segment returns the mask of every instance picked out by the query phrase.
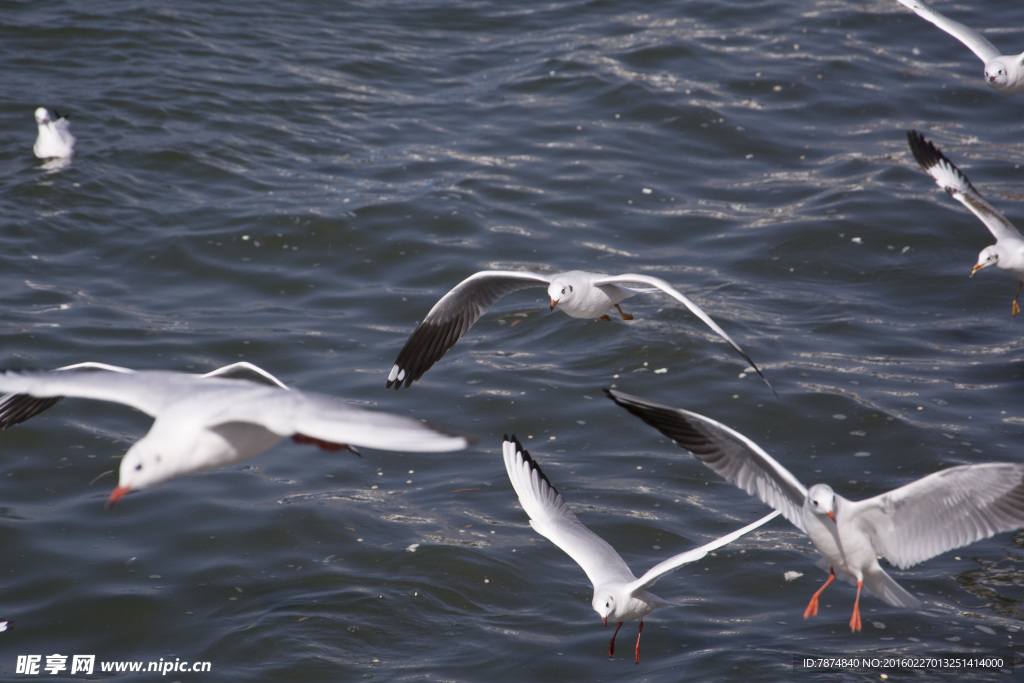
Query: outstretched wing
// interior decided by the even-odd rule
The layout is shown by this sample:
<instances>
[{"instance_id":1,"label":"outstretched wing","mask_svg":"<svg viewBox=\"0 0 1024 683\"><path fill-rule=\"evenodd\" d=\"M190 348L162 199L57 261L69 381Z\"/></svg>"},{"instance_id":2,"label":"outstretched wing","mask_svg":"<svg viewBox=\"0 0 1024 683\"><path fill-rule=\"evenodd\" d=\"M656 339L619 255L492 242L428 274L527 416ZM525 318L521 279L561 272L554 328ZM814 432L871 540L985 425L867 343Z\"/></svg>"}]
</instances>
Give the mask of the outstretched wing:
<instances>
[{"instance_id":1,"label":"outstretched wing","mask_svg":"<svg viewBox=\"0 0 1024 683\"><path fill-rule=\"evenodd\" d=\"M662 279L646 275L630 273L626 274L605 276L593 281L594 286L611 285L622 286L628 283L642 283L653 287L667 294L683 304L696 316L733 347L736 352L746 360L751 367L755 370L774 393L774 389L762 372L752 360L730 336L708 315L699 306Z\"/></svg>"},{"instance_id":2,"label":"outstretched wing","mask_svg":"<svg viewBox=\"0 0 1024 683\"><path fill-rule=\"evenodd\" d=\"M701 559L711 552L725 545L758 528L778 516L781 513L777 510L762 518L736 531L730 533L702 546L676 555L655 565L627 589L631 592L643 588L649 587L665 574L681 566Z\"/></svg>"},{"instance_id":3,"label":"outstretched wing","mask_svg":"<svg viewBox=\"0 0 1024 683\"><path fill-rule=\"evenodd\" d=\"M424 319L414 331L401 350L388 376L386 387L397 390L402 387L408 387L417 380L459 340L489 307L506 294L533 286L546 286L551 279L547 276L529 272L507 271L481 271L462 281L437 302Z\"/></svg>"},{"instance_id":4,"label":"outstretched wing","mask_svg":"<svg viewBox=\"0 0 1024 683\"><path fill-rule=\"evenodd\" d=\"M503 457L508 476L532 527L568 554L584 571L595 587L613 582L635 582L635 576L612 546L582 524L536 463L515 437L505 436L503 444Z\"/></svg>"},{"instance_id":5,"label":"outstretched wing","mask_svg":"<svg viewBox=\"0 0 1024 683\"><path fill-rule=\"evenodd\" d=\"M807 493L806 487L784 467L748 438L720 423L698 414L626 394L616 390L605 389L605 393L616 403L654 427L725 479L771 506L802 531L805 531L802 512Z\"/></svg>"},{"instance_id":6,"label":"outstretched wing","mask_svg":"<svg viewBox=\"0 0 1024 683\"><path fill-rule=\"evenodd\" d=\"M870 537L876 551L900 568L907 568L943 552L964 546L1005 531L1013 531L1024 527L1024 464L1002 463L987 463L948 468L886 493L866 500L847 502L851 509L847 512Z\"/></svg>"},{"instance_id":7,"label":"outstretched wing","mask_svg":"<svg viewBox=\"0 0 1024 683\"><path fill-rule=\"evenodd\" d=\"M964 44L986 64L991 60L1001 54L992 44L977 31L951 19L941 14L920 0L897 0L903 5L909 8L922 18L932 23Z\"/></svg>"},{"instance_id":8,"label":"outstretched wing","mask_svg":"<svg viewBox=\"0 0 1024 683\"><path fill-rule=\"evenodd\" d=\"M1006 239L1021 239L1021 235L1015 226L981 196L962 172L938 150L932 142L927 140L919 133L911 129L908 133L908 140L912 153L921 166L942 189L965 206L981 220L998 241Z\"/></svg>"},{"instance_id":9,"label":"outstretched wing","mask_svg":"<svg viewBox=\"0 0 1024 683\"><path fill-rule=\"evenodd\" d=\"M0 398L0 429L6 429L30 419L47 410L62 400L62 395L39 398L26 394L6 394ZM105 371L123 373L133 373L131 369L94 362L84 362L58 368L54 371L67 372L90 371Z\"/></svg>"}]
</instances>

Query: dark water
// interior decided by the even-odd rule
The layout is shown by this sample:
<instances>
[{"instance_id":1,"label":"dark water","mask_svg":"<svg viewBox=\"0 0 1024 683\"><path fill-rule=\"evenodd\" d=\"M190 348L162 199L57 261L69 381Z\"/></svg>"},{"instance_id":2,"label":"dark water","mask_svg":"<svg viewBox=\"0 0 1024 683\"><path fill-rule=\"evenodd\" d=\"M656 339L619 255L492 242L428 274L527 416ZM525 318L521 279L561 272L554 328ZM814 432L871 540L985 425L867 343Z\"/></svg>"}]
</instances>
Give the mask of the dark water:
<instances>
[{"instance_id":1,"label":"dark water","mask_svg":"<svg viewBox=\"0 0 1024 683\"><path fill-rule=\"evenodd\" d=\"M14 622L0 637L0 678L72 677L16 674L18 655L95 654L97 661L209 661L212 673L172 673L163 679L525 681L837 678L793 670L793 656L967 653L1020 650L1023 604L1024 534L1004 534L893 574L926 602L917 612L864 597L864 631L849 634L853 589L830 587L817 618L801 619L806 601L824 577L805 538L783 521L661 580L656 592L686 606L658 611L647 620L639 668L630 658L636 624L624 626L613 662L582 570L528 527L500 463L502 433L521 437L585 522L616 546L635 570L729 531L768 511L603 398L606 385L705 413L749 435L808 483L825 479L851 498L869 497L952 464L1021 459L1022 323L1009 313L1014 282L1002 272L968 273L989 234L917 168L906 147L906 129L920 129L952 158L991 202L1021 224L1022 97L1001 95L983 85L981 63L963 46L890 0L857 3L735 0L620 3L255 2L247 3L9 2L0 16L0 76L3 366L54 367L84 360L200 372L241 359L257 363L290 383L474 432L481 442L465 452L440 455L366 451L362 460L287 443L243 465L174 480L103 510L121 454L149 421L121 406L74 400L2 436L0 494L0 616ZM580 321L549 311L540 289L505 298L412 390L385 393L383 380L404 340L437 298L465 276L484 268L642 272L667 279L703 306L759 363L781 394L776 399L731 350L666 298L629 301L633 323ZM985 32L1006 53L1021 49L1024 4L1011 0L972 5L935 0L938 9ZM51 170L32 157L35 106L70 111L79 146L70 166ZM1010 678L1000 674L903 670L894 679ZM857 671L848 680L878 679L879 672Z\"/></svg>"}]
</instances>

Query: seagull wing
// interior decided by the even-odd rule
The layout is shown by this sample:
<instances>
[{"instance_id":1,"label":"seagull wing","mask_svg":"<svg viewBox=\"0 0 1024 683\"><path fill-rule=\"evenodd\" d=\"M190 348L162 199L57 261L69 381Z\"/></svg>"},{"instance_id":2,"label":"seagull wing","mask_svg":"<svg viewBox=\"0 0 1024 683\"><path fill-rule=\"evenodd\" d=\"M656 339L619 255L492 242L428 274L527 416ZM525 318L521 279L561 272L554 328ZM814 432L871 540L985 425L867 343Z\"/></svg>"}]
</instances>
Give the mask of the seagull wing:
<instances>
[{"instance_id":1,"label":"seagull wing","mask_svg":"<svg viewBox=\"0 0 1024 683\"><path fill-rule=\"evenodd\" d=\"M212 427L236 422L257 424L282 437L307 437L324 445L361 446L385 450L413 452L436 452L462 449L474 442L474 438L453 433L413 418L381 411L368 410L338 398L318 393L287 389L234 379L211 378L203 380L204 400L211 406L203 422ZM213 396L214 391L222 392L221 396Z\"/></svg>"},{"instance_id":2,"label":"seagull wing","mask_svg":"<svg viewBox=\"0 0 1024 683\"><path fill-rule=\"evenodd\" d=\"M765 524L778 516L781 513L777 510L762 518L736 531L730 533L702 546L676 555L657 564L628 587L630 592L649 587L665 574L681 566L701 559L711 552L735 540Z\"/></svg>"},{"instance_id":3,"label":"seagull wing","mask_svg":"<svg viewBox=\"0 0 1024 683\"><path fill-rule=\"evenodd\" d=\"M615 402L661 432L725 479L779 511L787 519L801 530L805 531L802 512L807 493L806 487L787 470L756 444L741 434L715 421L701 415L606 388L605 393Z\"/></svg>"},{"instance_id":4,"label":"seagull wing","mask_svg":"<svg viewBox=\"0 0 1024 683\"><path fill-rule=\"evenodd\" d=\"M284 389L289 389L289 387L268 372L257 366L247 362L239 362L213 370L201 376L207 378L218 377L236 379L241 379L278 387Z\"/></svg>"},{"instance_id":5,"label":"seagull wing","mask_svg":"<svg viewBox=\"0 0 1024 683\"><path fill-rule=\"evenodd\" d=\"M851 501L849 514L857 520L858 525L871 539L875 550L900 568L906 568L946 551L964 546L1005 531L1012 531L1024 527L1024 464L1000 463L987 463L953 467L932 474L895 490L863 501Z\"/></svg>"},{"instance_id":6,"label":"seagull wing","mask_svg":"<svg viewBox=\"0 0 1024 683\"><path fill-rule=\"evenodd\" d=\"M6 394L0 398L0 429L5 429L28 420L47 410L61 400L64 396L53 396L41 398L37 398L27 394ZM94 362L84 362L58 368L54 371L67 372L90 371L105 371L123 373L133 373L131 369Z\"/></svg>"},{"instance_id":7,"label":"seagull wing","mask_svg":"<svg viewBox=\"0 0 1024 683\"><path fill-rule=\"evenodd\" d=\"M957 39L965 45L986 64L991 60L1001 54L992 44L977 31L951 19L941 14L920 0L897 0L903 5L909 8L922 18L930 22Z\"/></svg>"},{"instance_id":8,"label":"seagull wing","mask_svg":"<svg viewBox=\"0 0 1024 683\"><path fill-rule=\"evenodd\" d=\"M459 340L489 307L506 294L534 286L547 286L551 279L547 276L529 272L507 271L481 271L462 281L438 301L408 339L398 356L387 380L387 388L407 387L417 380Z\"/></svg>"},{"instance_id":9,"label":"seagull wing","mask_svg":"<svg viewBox=\"0 0 1024 683\"><path fill-rule=\"evenodd\" d=\"M0 374L0 391L31 395L38 399L69 397L94 399L121 403L135 408L151 416L155 416L166 406L192 393L199 393L204 380L197 375L164 371L145 371L137 372L114 366L96 367L102 364L82 364L94 366L74 371L8 371Z\"/></svg>"},{"instance_id":10,"label":"seagull wing","mask_svg":"<svg viewBox=\"0 0 1024 683\"><path fill-rule=\"evenodd\" d=\"M936 148L932 142L925 139L920 133L910 130L907 135L912 153L923 169L951 196L959 201L980 219L998 241L1006 239L1022 239L1020 232L999 212L986 201L976 190L965 175Z\"/></svg>"},{"instance_id":11,"label":"seagull wing","mask_svg":"<svg viewBox=\"0 0 1024 683\"><path fill-rule=\"evenodd\" d=\"M584 570L594 587L614 582L634 582L636 578L614 548L582 524L536 463L515 437L506 436L503 443L503 457L508 476L532 527L568 554Z\"/></svg>"},{"instance_id":12,"label":"seagull wing","mask_svg":"<svg viewBox=\"0 0 1024 683\"><path fill-rule=\"evenodd\" d=\"M774 389L754 362L728 334L709 316L696 304L665 281L659 278L640 274L607 275L593 281L593 285L599 287L606 285L622 286L627 283L642 283L653 287L667 294L683 304L696 316L734 348L762 378L770 388Z\"/></svg>"}]
</instances>

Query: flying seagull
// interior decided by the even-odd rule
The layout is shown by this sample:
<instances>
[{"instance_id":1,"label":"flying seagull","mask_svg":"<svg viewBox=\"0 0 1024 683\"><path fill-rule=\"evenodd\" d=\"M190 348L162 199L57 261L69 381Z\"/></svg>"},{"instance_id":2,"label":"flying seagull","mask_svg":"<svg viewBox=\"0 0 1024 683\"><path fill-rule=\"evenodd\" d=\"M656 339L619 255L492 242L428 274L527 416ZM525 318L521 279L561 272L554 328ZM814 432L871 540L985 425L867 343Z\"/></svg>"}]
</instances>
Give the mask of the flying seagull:
<instances>
[{"instance_id":1,"label":"flying seagull","mask_svg":"<svg viewBox=\"0 0 1024 683\"><path fill-rule=\"evenodd\" d=\"M552 275L522 271L501 271L489 270L475 273L458 284L435 304L409 338L400 352L387 378L386 388L408 387L417 380L459 340L490 306L509 293L533 287L547 287L552 311L556 308L575 318L609 320L609 312L614 307L625 321L634 317L623 311L619 302L638 293L662 292L679 301L734 348L764 380L771 387L764 375L751 359L701 308L662 279L642 274L611 275L581 271L571 271Z\"/></svg>"},{"instance_id":2,"label":"flying seagull","mask_svg":"<svg viewBox=\"0 0 1024 683\"><path fill-rule=\"evenodd\" d=\"M909 130L908 137L911 151L923 169L951 196L963 204L982 221L996 239L996 243L983 249L971 272L972 276L984 267L993 266L1017 278L1017 287L1011 308L1012 317L1020 312L1018 301L1024 277L1024 239L1014 225L986 201L976 190L964 174L937 149L934 144L915 131Z\"/></svg>"},{"instance_id":3,"label":"flying seagull","mask_svg":"<svg viewBox=\"0 0 1024 683\"><path fill-rule=\"evenodd\" d=\"M302 391L245 379L162 371L126 371L119 369L90 368L73 371L8 371L0 374L0 391L29 395L37 399L51 399L64 396L110 401L129 405L155 418L150 431L129 448L120 465L119 484L110 495L108 506L117 502L130 490L145 488L184 474L224 466L266 451L285 438L331 450L357 446L411 452L433 452L463 449L473 441L469 437L456 435L408 417L364 409L326 395Z\"/></svg>"},{"instance_id":4,"label":"flying seagull","mask_svg":"<svg viewBox=\"0 0 1024 683\"><path fill-rule=\"evenodd\" d=\"M877 562L880 554L902 570L951 549L958 548L1000 533L1024 528L1024 463L991 463L950 467L873 498L857 501L846 499L824 483L807 487L751 440L722 424L701 415L606 388L609 398L659 431L724 478L774 508L808 536L830 568L826 583L811 597L803 618L817 615L819 596L838 576L858 586L850 626L852 632L861 631L859 597L863 587L892 606L915 607L921 602L904 589Z\"/></svg>"},{"instance_id":5,"label":"flying seagull","mask_svg":"<svg viewBox=\"0 0 1024 683\"><path fill-rule=\"evenodd\" d=\"M646 589L667 573L683 565L702 559L710 552L727 544L763 525L780 513L774 512L751 524L707 544L663 560L637 579L614 548L581 523L563 498L543 473L539 466L514 436L504 436L503 456L509 478L533 529L563 550L584 570L594 587L592 605L606 626L609 618L619 622L609 644L609 656L613 656L615 636L625 621L640 620L634 661L639 664L639 643L643 628L643 619L655 609L676 604L653 595Z\"/></svg>"},{"instance_id":6,"label":"flying seagull","mask_svg":"<svg viewBox=\"0 0 1024 683\"><path fill-rule=\"evenodd\" d=\"M920 0L897 0L903 5L909 8L922 18L932 23L964 44L984 63L985 80L996 91L1007 94L1014 94L1024 91L1024 53L1015 56L1002 54L983 36L977 31L944 16Z\"/></svg>"}]
</instances>

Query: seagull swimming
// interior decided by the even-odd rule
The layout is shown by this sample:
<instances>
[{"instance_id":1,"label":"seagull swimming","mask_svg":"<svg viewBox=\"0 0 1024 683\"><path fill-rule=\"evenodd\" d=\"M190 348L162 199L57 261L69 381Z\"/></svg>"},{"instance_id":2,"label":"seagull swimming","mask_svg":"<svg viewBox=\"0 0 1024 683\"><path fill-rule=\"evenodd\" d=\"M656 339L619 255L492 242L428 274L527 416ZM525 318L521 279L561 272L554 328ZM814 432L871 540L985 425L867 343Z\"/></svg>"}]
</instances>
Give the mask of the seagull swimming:
<instances>
[{"instance_id":1,"label":"seagull swimming","mask_svg":"<svg viewBox=\"0 0 1024 683\"><path fill-rule=\"evenodd\" d=\"M155 418L150 431L131 446L121 461L118 485L108 498L108 507L122 498L128 491L148 487L181 475L227 465L264 452L288 436L298 443L311 443L329 451L356 446L411 452L436 452L463 449L473 441L470 437L450 433L409 417L364 409L326 395L286 388L264 371L262 381L240 378L226 367L207 376L167 371L136 371L93 363L91 367L51 371L8 371L0 374L0 390L47 400L63 397L88 398L127 404ZM1 410L10 424L25 420L47 407L4 396Z\"/></svg>"},{"instance_id":2,"label":"seagull swimming","mask_svg":"<svg viewBox=\"0 0 1024 683\"><path fill-rule=\"evenodd\" d=\"M575 318L609 320L608 313L613 306L624 320L632 320L633 316L622 311L620 301L639 293L663 292L680 302L734 348L764 380L766 384L771 385L751 359L701 308L662 279L640 274L611 275L582 271L572 271L551 275L522 271L487 270L475 273L458 284L435 304L409 338L400 352L387 378L386 388L408 387L417 380L459 340L490 306L507 294L531 287L543 286L548 290L551 311L556 308ZM647 286L642 288L628 287L637 284Z\"/></svg>"},{"instance_id":3,"label":"seagull swimming","mask_svg":"<svg viewBox=\"0 0 1024 683\"><path fill-rule=\"evenodd\" d=\"M778 511L712 542L664 560L637 579L614 548L581 523L563 498L543 473L539 466L514 436L504 436L503 457L508 476L533 529L563 550L584 570L594 587L592 605L606 627L609 618L619 623L609 643L609 657L613 656L615 637L625 621L640 620L634 661L639 664L639 643L645 617L657 608L676 605L649 593L646 589L667 573L681 566L701 559L710 552L727 544L763 525L778 515Z\"/></svg>"},{"instance_id":4,"label":"seagull swimming","mask_svg":"<svg viewBox=\"0 0 1024 683\"><path fill-rule=\"evenodd\" d=\"M959 201L980 219L996 239L996 243L983 249L971 272L972 276L983 268L993 265L1017 278L1017 287L1011 308L1012 317L1020 312L1018 301L1024 277L1024 239L1015 226L985 200L979 194L964 174L937 149L934 144L915 131L909 130L908 137L911 151L923 169L951 196Z\"/></svg>"},{"instance_id":5,"label":"seagull swimming","mask_svg":"<svg viewBox=\"0 0 1024 683\"><path fill-rule=\"evenodd\" d=\"M54 158L64 158L72 156L75 140L69 129L70 124L68 118L43 107L35 109L35 117L38 127L38 135L33 149L36 157L43 159Z\"/></svg>"},{"instance_id":6,"label":"seagull swimming","mask_svg":"<svg viewBox=\"0 0 1024 683\"><path fill-rule=\"evenodd\" d=\"M917 15L932 23L964 44L984 63L985 80L996 91L1007 94L1024 93L1024 53L1014 56L1004 56L983 36L978 32L941 14L920 0L897 0L903 5L914 11Z\"/></svg>"},{"instance_id":7,"label":"seagull swimming","mask_svg":"<svg viewBox=\"0 0 1024 683\"><path fill-rule=\"evenodd\" d=\"M862 587L893 606L915 607L921 602L898 584L877 562L880 554L902 570L937 555L1001 533L1024 528L1024 463L990 463L950 467L873 498L853 502L834 492L826 483L807 487L751 440L718 422L694 413L606 388L609 398L659 431L724 478L774 508L808 536L829 566L829 578L810 600L803 618L817 615L819 596L837 576L856 584L857 592L850 624L851 632L861 631L859 600Z\"/></svg>"}]
</instances>

